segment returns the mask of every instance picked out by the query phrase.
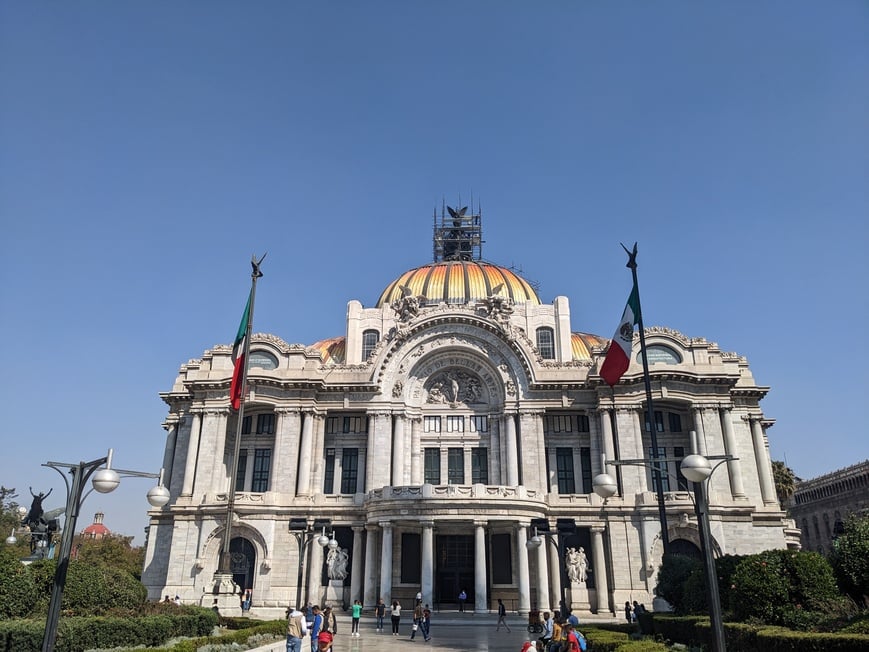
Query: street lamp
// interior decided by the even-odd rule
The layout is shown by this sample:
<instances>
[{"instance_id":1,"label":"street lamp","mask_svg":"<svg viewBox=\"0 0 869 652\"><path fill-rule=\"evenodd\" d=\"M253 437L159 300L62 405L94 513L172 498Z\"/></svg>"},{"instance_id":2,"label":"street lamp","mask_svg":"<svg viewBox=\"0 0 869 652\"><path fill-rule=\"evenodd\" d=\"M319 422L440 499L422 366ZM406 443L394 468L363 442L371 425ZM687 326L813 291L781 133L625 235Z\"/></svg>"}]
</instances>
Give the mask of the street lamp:
<instances>
[{"instance_id":1,"label":"street lamp","mask_svg":"<svg viewBox=\"0 0 869 652\"><path fill-rule=\"evenodd\" d=\"M716 652L726 652L719 591L712 548L712 540L709 522L708 505L705 482L722 463L738 459L731 455L705 456L693 454L682 459L666 458L658 458L654 460L628 460L604 461L604 465L627 465L657 468L658 464L672 462L680 464L680 469L685 478L693 483L695 496L694 505L697 518L709 599L710 621L713 641L712 650ZM602 473L593 478L594 492L606 500L617 492L617 486L615 480L610 474ZM713 466L710 460L716 460L719 462Z\"/></svg>"},{"instance_id":2,"label":"street lamp","mask_svg":"<svg viewBox=\"0 0 869 652\"><path fill-rule=\"evenodd\" d=\"M556 545L559 563L560 591L560 600L559 613L565 620L570 613L571 609L566 600L566 587L568 580L564 559L564 553L566 545L566 537L575 533L576 527L574 519L566 518L559 518L556 522L556 529L559 536L558 540L554 540L554 534L550 532L549 520L542 518L530 519L534 535L526 543L527 549L538 549L543 543L545 538L552 540Z\"/></svg>"},{"instance_id":3,"label":"street lamp","mask_svg":"<svg viewBox=\"0 0 869 652\"><path fill-rule=\"evenodd\" d=\"M334 537L334 531L327 535L325 530L331 526L330 519L315 519L311 527L306 518L291 518L289 522L289 530L296 540L298 545L298 569L296 602L295 607L301 609L301 589L308 543L315 538L321 547L327 547L331 550L337 549L339 544Z\"/></svg>"},{"instance_id":4,"label":"street lamp","mask_svg":"<svg viewBox=\"0 0 869 652\"><path fill-rule=\"evenodd\" d=\"M65 512L66 516L47 616L42 648L42 652L53 652L56 640L59 616L77 518L82 505L89 493L82 495L87 481L91 479L93 489L100 493L109 493L117 487L122 477L134 477L157 478L159 483L148 492L147 498L152 507L161 507L167 504L170 498L169 490L163 485L163 471L157 474L111 468L113 450L109 449L107 456L90 461L73 464L50 461L42 465L53 469L60 473L66 486L67 500ZM71 486L62 468L67 469L72 478Z\"/></svg>"}]
</instances>

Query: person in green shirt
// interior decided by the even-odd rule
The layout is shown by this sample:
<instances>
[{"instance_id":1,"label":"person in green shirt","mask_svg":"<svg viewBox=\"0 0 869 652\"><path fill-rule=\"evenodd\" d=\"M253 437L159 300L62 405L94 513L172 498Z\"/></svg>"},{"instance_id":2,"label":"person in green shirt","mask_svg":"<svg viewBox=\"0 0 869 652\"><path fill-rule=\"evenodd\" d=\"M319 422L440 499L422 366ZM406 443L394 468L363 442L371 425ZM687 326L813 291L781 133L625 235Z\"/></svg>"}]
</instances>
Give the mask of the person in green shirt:
<instances>
[{"instance_id":1,"label":"person in green shirt","mask_svg":"<svg viewBox=\"0 0 869 652\"><path fill-rule=\"evenodd\" d=\"M359 623L362 610L362 606L361 602L357 598L351 608L352 622L351 632L351 636L360 636L359 631Z\"/></svg>"}]
</instances>

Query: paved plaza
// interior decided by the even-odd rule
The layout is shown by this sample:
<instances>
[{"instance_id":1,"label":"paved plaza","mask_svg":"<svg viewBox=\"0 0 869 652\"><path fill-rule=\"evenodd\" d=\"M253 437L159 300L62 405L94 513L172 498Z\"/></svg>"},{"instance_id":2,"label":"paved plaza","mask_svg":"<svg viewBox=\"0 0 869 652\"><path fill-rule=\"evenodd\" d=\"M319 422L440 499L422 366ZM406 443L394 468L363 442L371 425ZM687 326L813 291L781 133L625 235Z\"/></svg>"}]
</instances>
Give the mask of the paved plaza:
<instances>
[{"instance_id":1,"label":"paved plaza","mask_svg":"<svg viewBox=\"0 0 869 652\"><path fill-rule=\"evenodd\" d=\"M519 652L525 640L536 638L540 634L530 635L526 632L527 621L517 616L508 617L508 623L512 631L508 632L503 628L496 632L497 615L447 614L440 618L436 615L432 617L431 641L426 644L418 632L415 641L410 641L411 623L409 619L402 619L399 636L392 636L390 621L386 619L384 632L376 632L373 618L362 618L359 637L350 637L350 620L345 618L339 618L338 633L333 648L334 652L372 652L407 651L419 648L421 652L489 650L496 652ZM286 643L277 642L257 649L256 652L284 652ZM309 638L303 641L303 652L309 650ZM613 618L603 617L599 622L615 622Z\"/></svg>"}]
</instances>

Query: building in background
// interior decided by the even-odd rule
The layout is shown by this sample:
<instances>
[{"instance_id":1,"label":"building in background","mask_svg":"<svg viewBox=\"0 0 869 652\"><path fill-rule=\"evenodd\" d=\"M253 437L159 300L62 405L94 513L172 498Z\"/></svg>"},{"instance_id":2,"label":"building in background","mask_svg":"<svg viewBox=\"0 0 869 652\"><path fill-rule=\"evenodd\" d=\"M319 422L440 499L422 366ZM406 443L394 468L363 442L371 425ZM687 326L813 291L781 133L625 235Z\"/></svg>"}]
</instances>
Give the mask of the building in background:
<instances>
[{"instance_id":1,"label":"building in background","mask_svg":"<svg viewBox=\"0 0 869 652\"><path fill-rule=\"evenodd\" d=\"M450 210L434 217L434 262L398 273L370 308L353 299L347 305L345 334L308 345L288 344L276 334L254 334L251 345L249 383L236 478L229 478L237 421L230 407L231 346L219 345L183 365L172 388L161 395L168 407L164 463L172 498L166 508L151 511L144 580L151 598L179 594L185 602L208 600L224 531L228 489L237 491L231 537L234 579L241 589L252 588L255 606L285 607L295 600L299 562L295 540L288 530L291 519L328 519L344 557L343 575L326 565L322 548L312 542L301 588L302 601L375 604L378 598L410 604L419 590L425 602L449 605L465 589L469 606L484 611L502 598L511 610L558 608L562 587L576 609L611 613L630 599L650 604L663 549L653 474L642 467L620 467L618 494L604 502L592 491L592 477L602 472L602 459L650 458L650 430L655 427L660 454L676 459L692 453L690 432L696 430L700 454L736 456L711 476L710 514L715 554L741 554L798 545L775 496L766 432L773 423L759 407L769 388L756 384L745 357L663 326L645 329L655 407L654 424L647 423L638 336L628 372L612 391L597 373L609 340L577 329L566 296L544 304L534 286L514 270L483 260L480 211ZM662 463L669 536L675 550L698 554L699 537L689 485L674 463ZM558 546L584 549L590 569L584 582L567 581ZM544 546L528 549L532 521L551 526ZM301 320L306 306L295 307Z\"/></svg>"},{"instance_id":2,"label":"building in background","mask_svg":"<svg viewBox=\"0 0 869 652\"><path fill-rule=\"evenodd\" d=\"M82 530L80 534L80 539L89 539L93 540L97 539L101 539L107 536L111 536L111 531L103 524L104 516L104 512L97 512L94 517L94 522Z\"/></svg>"},{"instance_id":3,"label":"building in background","mask_svg":"<svg viewBox=\"0 0 869 652\"><path fill-rule=\"evenodd\" d=\"M842 531L845 518L852 513L860 515L869 512L869 459L857 464L811 479L798 482L788 510L801 532L802 549L828 554L831 550L833 541Z\"/></svg>"}]
</instances>

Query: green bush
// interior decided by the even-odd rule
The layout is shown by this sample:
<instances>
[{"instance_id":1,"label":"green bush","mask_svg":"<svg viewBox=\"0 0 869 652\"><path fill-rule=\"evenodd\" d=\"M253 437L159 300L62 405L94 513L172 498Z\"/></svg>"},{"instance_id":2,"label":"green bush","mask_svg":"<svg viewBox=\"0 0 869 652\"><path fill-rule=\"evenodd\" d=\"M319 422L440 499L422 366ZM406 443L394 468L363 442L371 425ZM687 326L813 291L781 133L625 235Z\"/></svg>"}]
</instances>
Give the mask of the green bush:
<instances>
[{"instance_id":1,"label":"green bush","mask_svg":"<svg viewBox=\"0 0 869 652\"><path fill-rule=\"evenodd\" d=\"M865 606L869 606L866 602L869 591L869 516L857 516L852 514L847 517L844 523L844 532L835 540L831 558L831 562L833 566L841 588L857 602Z\"/></svg>"},{"instance_id":2,"label":"green bush","mask_svg":"<svg viewBox=\"0 0 869 652\"><path fill-rule=\"evenodd\" d=\"M11 618L29 615L36 600L36 588L31 577L28 573L27 569L13 553L4 547L0 551L0 618Z\"/></svg>"},{"instance_id":3,"label":"green bush","mask_svg":"<svg viewBox=\"0 0 869 652\"><path fill-rule=\"evenodd\" d=\"M686 608L685 597L685 586L688 579L692 574L698 571L702 574L702 562L686 555L668 554L663 557L662 563L659 569L657 579L656 594L669 602L677 614L690 613Z\"/></svg>"},{"instance_id":4,"label":"green bush","mask_svg":"<svg viewBox=\"0 0 869 652\"><path fill-rule=\"evenodd\" d=\"M788 604L789 592L789 584L786 569L779 551L768 551L755 555L748 556L738 564L733 574L733 586L730 603L730 608L737 620L743 621L754 619L766 623L775 623L778 619L778 613L782 605Z\"/></svg>"},{"instance_id":5,"label":"green bush","mask_svg":"<svg viewBox=\"0 0 869 652\"><path fill-rule=\"evenodd\" d=\"M101 615L112 609L123 609L134 610L140 607L147 599L147 591L143 585L131 575L115 568L72 561L70 563L64 592L63 609L78 615Z\"/></svg>"}]
</instances>

